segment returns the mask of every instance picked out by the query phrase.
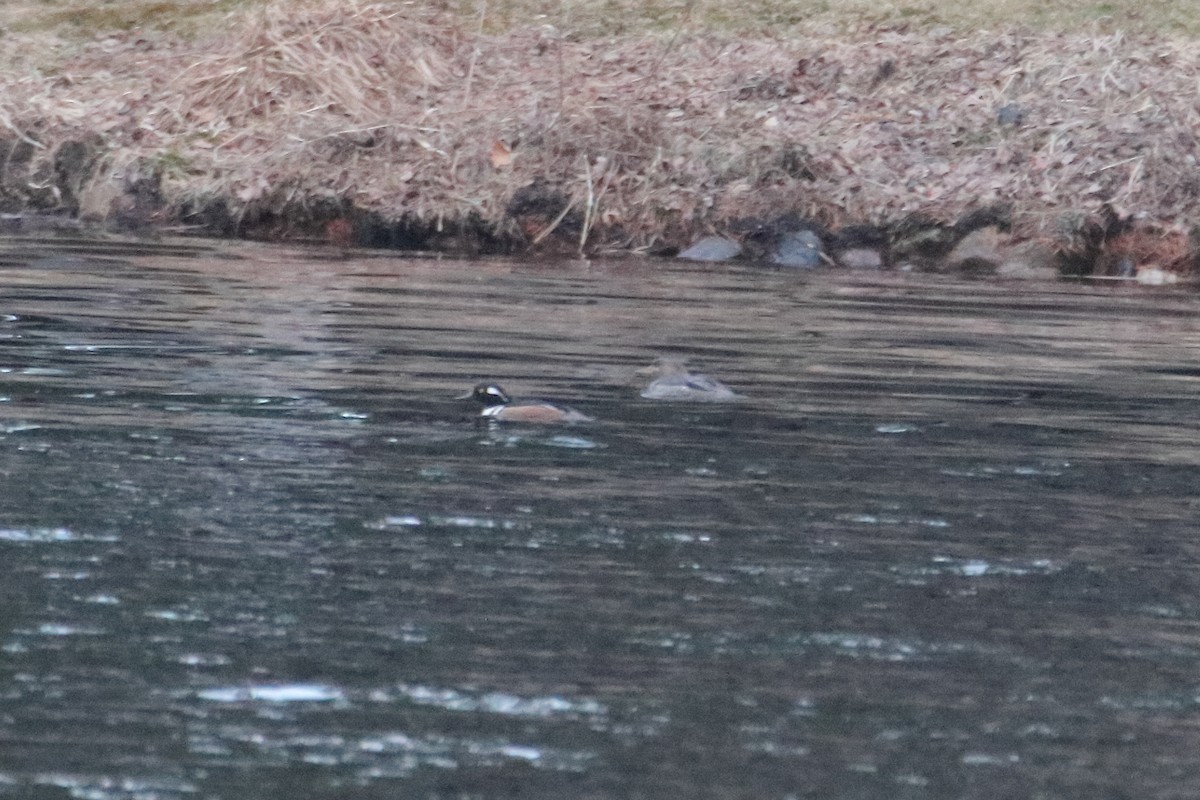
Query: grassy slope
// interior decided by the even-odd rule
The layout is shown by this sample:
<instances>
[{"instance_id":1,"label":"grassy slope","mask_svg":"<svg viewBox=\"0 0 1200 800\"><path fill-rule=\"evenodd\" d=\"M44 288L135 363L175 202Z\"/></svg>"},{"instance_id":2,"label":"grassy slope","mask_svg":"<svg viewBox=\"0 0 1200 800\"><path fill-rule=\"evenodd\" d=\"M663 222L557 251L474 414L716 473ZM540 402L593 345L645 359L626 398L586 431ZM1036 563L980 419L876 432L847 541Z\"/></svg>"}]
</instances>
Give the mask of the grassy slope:
<instances>
[{"instance_id":1,"label":"grassy slope","mask_svg":"<svg viewBox=\"0 0 1200 800\"><path fill-rule=\"evenodd\" d=\"M475 16L484 9L490 28L522 25L541 19L583 37L694 27L720 30L726 33L780 32L852 27L864 23L908 21L918 25L945 25L967 29L1025 25L1037 29L1076 29L1093 25L1136 32L1200 35L1200 18L1193 0L919 0L741 0L735 3L722 0L428 0L424 4ZM265 5L265 0L111 0L104 2L69 0L45 0L41 2L13 2L0 4L0 27L21 32L53 30L60 34L90 35L97 31L146 27L173 29L184 34L202 30L228 12Z\"/></svg>"},{"instance_id":2,"label":"grassy slope","mask_svg":"<svg viewBox=\"0 0 1200 800\"><path fill-rule=\"evenodd\" d=\"M0 127L35 126L46 158L62 139L98 132L111 149L105 175L147 163L161 170L168 200L231 196L239 207L273 208L314 197L345 198L390 218L453 219L471 214L498 223L518 189L549 175L589 225L625 232L642 245L663 230L676 238L728 219L789 209L837 223L927 211L948 217L989 199L1019 199L1029 228L1044 228L1055 213L1112 206L1179 225L1200 218L1200 182L1193 179L1197 109L1188 101L1200 76L1192 0L1002 0L959 7L960 0L807 0L678 0L472 0L266 2L262 0L115 0L101 4L66 1L0 5L0 71L14 78L0 93ZM1012 129L996 126L996 107L1014 102L1028 111L1028 123Z\"/></svg>"}]
</instances>

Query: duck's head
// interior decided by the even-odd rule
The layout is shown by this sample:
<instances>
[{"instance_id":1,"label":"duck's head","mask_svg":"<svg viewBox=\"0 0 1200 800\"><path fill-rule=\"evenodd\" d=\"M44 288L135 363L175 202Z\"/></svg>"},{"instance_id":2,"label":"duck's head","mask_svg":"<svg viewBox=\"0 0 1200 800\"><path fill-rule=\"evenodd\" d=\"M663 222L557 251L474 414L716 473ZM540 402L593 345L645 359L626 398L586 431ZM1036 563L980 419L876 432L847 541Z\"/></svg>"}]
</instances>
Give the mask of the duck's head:
<instances>
[{"instance_id":1,"label":"duck's head","mask_svg":"<svg viewBox=\"0 0 1200 800\"><path fill-rule=\"evenodd\" d=\"M469 392L456 398L462 400L471 399L486 407L499 406L511 403L511 397L500 387L494 384L480 383Z\"/></svg>"}]
</instances>

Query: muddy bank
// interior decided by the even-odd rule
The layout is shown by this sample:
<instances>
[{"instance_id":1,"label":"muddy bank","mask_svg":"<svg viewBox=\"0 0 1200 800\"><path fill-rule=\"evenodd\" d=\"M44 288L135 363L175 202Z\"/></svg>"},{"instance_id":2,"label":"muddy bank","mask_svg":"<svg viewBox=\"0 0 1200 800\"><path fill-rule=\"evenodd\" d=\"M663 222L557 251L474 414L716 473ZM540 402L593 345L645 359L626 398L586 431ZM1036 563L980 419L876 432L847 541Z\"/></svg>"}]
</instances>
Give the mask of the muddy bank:
<instances>
[{"instance_id":1,"label":"muddy bank","mask_svg":"<svg viewBox=\"0 0 1200 800\"><path fill-rule=\"evenodd\" d=\"M78 45L47 41L38 62L0 88L0 213L48 214L121 230L176 230L269 239L310 238L342 244L469 252L680 252L708 235L733 242L744 257L770 259L812 245L825 263L864 268L940 268L965 239L974 267L991 263L979 246L995 248L1001 261L1075 273L1190 272L1197 264L1190 230L1200 219L1200 170L1196 169L1200 51L1192 41L1111 33L956 32L947 28L867 27L850 34L747 39L700 32L578 40L548 24L491 32L446 12L405 6L316 2L230 16L226 29L194 40L122 31Z\"/></svg>"}]
</instances>

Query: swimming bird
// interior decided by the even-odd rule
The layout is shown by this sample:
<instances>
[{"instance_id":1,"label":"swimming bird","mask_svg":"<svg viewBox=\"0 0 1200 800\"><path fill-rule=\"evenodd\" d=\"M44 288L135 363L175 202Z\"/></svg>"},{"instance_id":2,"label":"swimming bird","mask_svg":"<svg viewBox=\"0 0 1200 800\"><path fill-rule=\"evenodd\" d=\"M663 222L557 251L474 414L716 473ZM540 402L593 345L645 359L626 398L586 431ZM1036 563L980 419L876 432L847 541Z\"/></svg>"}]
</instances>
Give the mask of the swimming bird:
<instances>
[{"instance_id":1,"label":"swimming bird","mask_svg":"<svg viewBox=\"0 0 1200 800\"><path fill-rule=\"evenodd\" d=\"M455 398L460 400L471 399L482 405L481 417L495 421L547 424L593 421L593 418L567 406L538 399L514 399L498 385L482 383L475 386L470 393Z\"/></svg>"},{"instance_id":2,"label":"swimming bird","mask_svg":"<svg viewBox=\"0 0 1200 800\"><path fill-rule=\"evenodd\" d=\"M744 396L735 392L719 381L707 375L689 372L682 359L664 357L658 359L654 365L643 370L639 370L639 374L649 374L657 377L641 391L640 396L647 399L660 400L711 402L729 402L743 400Z\"/></svg>"}]
</instances>

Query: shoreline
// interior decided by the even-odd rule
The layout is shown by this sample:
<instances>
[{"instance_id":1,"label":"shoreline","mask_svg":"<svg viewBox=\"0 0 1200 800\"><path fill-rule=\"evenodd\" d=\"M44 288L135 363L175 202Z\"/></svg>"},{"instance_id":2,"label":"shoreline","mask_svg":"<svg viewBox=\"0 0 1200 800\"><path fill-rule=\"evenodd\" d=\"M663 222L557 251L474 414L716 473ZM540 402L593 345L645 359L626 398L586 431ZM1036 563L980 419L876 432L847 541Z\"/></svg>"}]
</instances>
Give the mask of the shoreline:
<instances>
[{"instance_id":1,"label":"shoreline","mask_svg":"<svg viewBox=\"0 0 1200 800\"><path fill-rule=\"evenodd\" d=\"M876 23L850 33L760 38L698 32L575 39L544 24L488 32L446 12L391 5L318 2L231 13L226 30L192 38L133 30L53 48L0 90L0 213L56 215L114 231L170 230L264 240L318 239L334 244L487 254L672 254L709 235L735 242L747 258L770 260L798 230L816 233L828 263L843 263L840 253L867 242L881 267L954 268L952 253L977 231L1005 258L1065 274L1190 273L1199 265L1200 109L1190 101L1200 80L1200 51L1192 40L1148 33L974 32ZM19 50L36 50L37 34L8 34Z\"/></svg>"}]
</instances>

